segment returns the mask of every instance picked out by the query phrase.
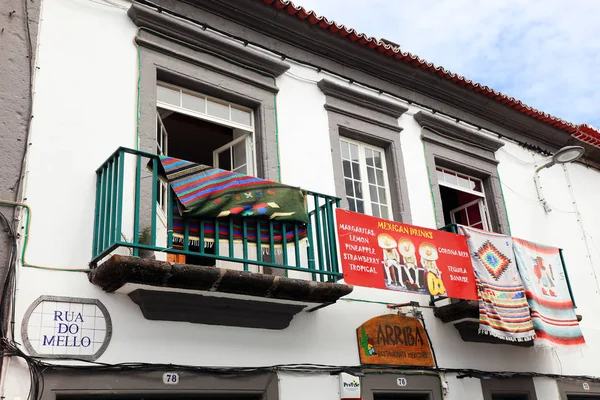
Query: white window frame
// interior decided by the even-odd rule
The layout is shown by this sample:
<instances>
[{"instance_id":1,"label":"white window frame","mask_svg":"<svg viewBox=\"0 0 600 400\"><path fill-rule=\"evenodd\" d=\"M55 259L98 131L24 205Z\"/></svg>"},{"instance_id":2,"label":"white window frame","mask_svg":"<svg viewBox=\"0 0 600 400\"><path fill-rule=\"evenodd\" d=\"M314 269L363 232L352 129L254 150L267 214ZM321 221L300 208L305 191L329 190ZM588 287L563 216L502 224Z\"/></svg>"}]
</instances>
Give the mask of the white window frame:
<instances>
[{"instance_id":1,"label":"white window frame","mask_svg":"<svg viewBox=\"0 0 600 400\"><path fill-rule=\"evenodd\" d=\"M361 176L361 188L363 196L364 208L364 214L373 216L369 186L366 160L365 155L365 149L368 149L380 152L385 186L386 202L381 204L385 204L388 209L388 220L393 220L393 210L391 205L390 186L387 170L387 163L385 150L382 148L344 137L340 137L340 147L342 142L344 142L358 146L359 160L359 169ZM343 170L343 157L342 159L342 176L345 181L345 177ZM340 150L341 158L343 153ZM343 196L346 196L345 191Z\"/></svg>"},{"instance_id":2,"label":"white window frame","mask_svg":"<svg viewBox=\"0 0 600 400\"><path fill-rule=\"evenodd\" d=\"M466 176L470 181L478 182L482 191L478 191L466 188L457 184L453 184L445 181L438 180L438 184L455 190L477 196L479 198L449 211L451 221L454 225L456 222L456 213L471 206L476 203L479 203L479 208L483 225L482 230L490 231L491 226L485 193L485 189L482 180L464 173L459 172L454 170L436 165L436 173L437 175L438 169L462 176ZM468 221L468 214L467 219Z\"/></svg>"},{"instance_id":3,"label":"white window frame","mask_svg":"<svg viewBox=\"0 0 600 400\"><path fill-rule=\"evenodd\" d=\"M180 104L182 104L181 97L183 93L200 98L204 99L205 109L204 113L181 106L177 106L170 103L163 102L158 100L158 95L156 103L158 107L173 111L196 118L212 122L218 124L240 129L254 134L254 111L250 108L209 96L177 86L161 82L157 82L157 87L162 87L177 91L179 92L180 100ZM229 119L225 119L209 115L207 112L207 107L208 101L219 103L229 108ZM242 110L250 113L250 125L247 125L235 122L231 120L231 108Z\"/></svg>"},{"instance_id":4,"label":"white window frame","mask_svg":"<svg viewBox=\"0 0 600 400\"><path fill-rule=\"evenodd\" d=\"M487 210L484 203L485 200L483 198L479 198L466 204L449 211L450 216L452 224L456 224L456 214L461 211L465 210L475 204L479 204L479 210L481 217L482 225L480 229L487 231L489 231L488 216ZM468 212L465 212L467 220L466 226L472 226L469 221Z\"/></svg>"},{"instance_id":5,"label":"white window frame","mask_svg":"<svg viewBox=\"0 0 600 400\"><path fill-rule=\"evenodd\" d=\"M156 131L156 143L161 155L168 155L168 133L165 128L159 113L159 109L163 109L169 111L178 113L202 120L229 127L243 132L243 135L213 151L213 165L217 167L218 163L216 153L232 147L237 144L242 140L246 141L246 175L256 176L256 169L255 131L254 122L254 112L252 109L228 102L180 87L159 81L156 85L156 91L161 86L179 92L179 102L180 106L178 106L158 100L158 95L156 102L158 123L161 125L160 131ZM203 113L183 107L182 96L184 93L204 99L204 107L205 113ZM212 116L207 113L207 105L209 100L229 107L229 120L224 119ZM158 207L166 218L167 212L167 204L168 184L162 180L159 180L159 192ZM241 124L231 120L231 109L234 108L245 111L250 112L250 125ZM166 134L166 144L163 136L163 130Z\"/></svg>"},{"instance_id":6,"label":"white window frame","mask_svg":"<svg viewBox=\"0 0 600 400\"><path fill-rule=\"evenodd\" d=\"M223 167L219 165L219 154L225 151L230 151L231 157L229 168L224 168L229 169L234 172L238 172L236 169L242 167L240 166L234 168L234 162L235 164L234 156L233 147L242 142L245 142L246 162L241 166L246 166L246 173L243 175L250 175L254 176L253 164L248 162L248 154L251 154L252 150L250 147L251 145L251 140L249 140L250 132L245 132L239 137L233 140L214 150L213 151L213 167L224 169Z\"/></svg>"},{"instance_id":7,"label":"white window frame","mask_svg":"<svg viewBox=\"0 0 600 400\"><path fill-rule=\"evenodd\" d=\"M157 109L157 121L160 126L157 130L156 135L156 141L157 145L158 155L164 155L168 154L168 133L163 123L162 118ZM159 207L158 208L162 213L163 218L166 222L168 193L169 188L166 180L159 178L158 181L158 197L157 202Z\"/></svg>"}]
</instances>

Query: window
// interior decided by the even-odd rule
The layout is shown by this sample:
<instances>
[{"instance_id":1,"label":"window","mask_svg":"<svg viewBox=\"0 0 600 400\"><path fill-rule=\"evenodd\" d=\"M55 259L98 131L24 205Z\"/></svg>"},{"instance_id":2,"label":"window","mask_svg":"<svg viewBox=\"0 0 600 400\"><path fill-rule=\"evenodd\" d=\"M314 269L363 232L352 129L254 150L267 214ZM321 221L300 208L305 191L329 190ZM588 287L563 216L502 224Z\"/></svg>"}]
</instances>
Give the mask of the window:
<instances>
[{"instance_id":1,"label":"window","mask_svg":"<svg viewBox=\"0 0 600 400\"><path fill-rule=\"evenodd\" d=\"M413 118L422 126L421 135L427 162L437 225L441 227L453 223L468 225L480 229L502 233L508 233L508 219L502 195L495 154L504 144L502 141L450 119L420 110Z\"/></svg>"},{"instance_id":2,"label":"window","mask_svg":"<svg viewBox=\"0 0 600 400\"><path fill-rule=\"evenodd\" d=\"M386 219L390 219L390 198L384 150L358 142L352 141L344 138L340 140L342 164L346 196L350 210Z\"/></svg>"},{"instance_id":3,"label":"window","mask_svg":"<svg viewBox=\"0 0 600 400\"><path fill-rule=\"evenodd\" d=\"M445 168L437 166L436 169L437 180L439 184L445 223L459 224L485 230L490 230L490 226L485 198L485 195L483 183L480 179Z\"/></svg>"},{"instance_id":4,"label":"window","mask_svg":"<svg viewBox=\"0 0 600 400\"><path fill-rule=\"evenodd\" d=\"M410 206L406 192L406 179L400 139L401 128L398 124L398 120L402 114L408 110L405 106L387 98L362 92L353 85L344 85L327 80L321 80L317 85L326 97L324 107L327 111L336 196L342 198L341 207L366 214L399 222L410 223Z\"/></svg>"},{"instance_id":5,"label":"window","mask_svg":"<svg viewBox=\"0 0 600 400\"><path fill-rule=\"evenodd\" d=\"M558 390L561 396L556 398L562 400L600 400L600 383L588 381L569 379L557 379L558 386Z\"/></svg>"},{"instance_id":6,"label":"window","mask_svg":"<svg viewBox=\"0 0 600 400\"><path fill-rule=\"evenodd\" d=\"M171 85L160 82L157 85L157 121L156 136L157 154L174 157L237 172L246 175L254 175L253 136L253 110ZM168 188L166 183L161 180L157 199L160 209L166 213Z\"/></svg>"}]
</instances>

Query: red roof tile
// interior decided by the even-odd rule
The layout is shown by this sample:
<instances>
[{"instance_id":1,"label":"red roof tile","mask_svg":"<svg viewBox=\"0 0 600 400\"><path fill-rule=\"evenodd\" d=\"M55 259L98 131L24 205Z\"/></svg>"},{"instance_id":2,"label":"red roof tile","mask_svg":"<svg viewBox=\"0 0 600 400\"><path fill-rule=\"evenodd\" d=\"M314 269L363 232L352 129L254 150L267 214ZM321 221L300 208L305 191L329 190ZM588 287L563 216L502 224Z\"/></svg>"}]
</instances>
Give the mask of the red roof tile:
<instances>
[{"instance_id":1,"label":"red roof tile","mask_svg":"<svg viewBox=\"0 0 600 400\"><path fill-rule=\"evenodd\" d=\"M317 15L312 11L294 5L291 1L281 0L263 0L264 3L298 18L312 25L317 25L322 29L350 40L393 58L397 61L403 62L430 72L461 86L472 90L510 107L535 119L564 131L581 141L600 148L600 130L586 124L577 125L528 106L517 99L510 97L487 86L469 80L462 76L451 72L440 66L435 65L408 52L401 51L399 47L393 46L344 26Z\"/></svg>"}]
</instances>

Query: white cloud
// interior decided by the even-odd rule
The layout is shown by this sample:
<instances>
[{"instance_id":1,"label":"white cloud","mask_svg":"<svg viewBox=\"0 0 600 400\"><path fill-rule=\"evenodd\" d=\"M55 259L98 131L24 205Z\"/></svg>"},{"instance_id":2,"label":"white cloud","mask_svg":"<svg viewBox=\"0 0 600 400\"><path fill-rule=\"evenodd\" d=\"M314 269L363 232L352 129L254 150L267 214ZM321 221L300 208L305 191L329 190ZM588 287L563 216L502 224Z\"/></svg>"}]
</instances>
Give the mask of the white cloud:
<instances>
[{"instance_id":1,"label":"white cloud","mask_svg":"<svg viewBox=\"0 0 600 400\"><path fill-rule=\"evenodd\" d=\"M600 0L502 0L498 1L476 0L385 1L381 0L302 0L296 3L365 34L388 39L400 44L403 49L469 78L515 97L536 108L575 123L589 123L600 127Z\"/></svg>"}]
</instances>

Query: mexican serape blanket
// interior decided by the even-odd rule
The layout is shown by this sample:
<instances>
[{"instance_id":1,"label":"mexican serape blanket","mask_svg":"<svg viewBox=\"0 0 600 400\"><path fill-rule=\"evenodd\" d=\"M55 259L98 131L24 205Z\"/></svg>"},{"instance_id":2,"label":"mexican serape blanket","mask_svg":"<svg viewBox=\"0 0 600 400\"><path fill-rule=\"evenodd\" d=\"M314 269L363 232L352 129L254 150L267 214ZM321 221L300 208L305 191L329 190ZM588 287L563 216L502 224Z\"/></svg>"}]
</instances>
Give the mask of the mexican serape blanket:
<instances>
[{"instance_id":1,"label":"mexican serape blanket","mask_svg":"<svg viewBox=\"0 0 600 400\"><path fill-rule=\"evenodd\" d=\"M488 232L473 228L459 225L458 231L466 237L475 274L479 301L479 334L487 334L508 341L528 341L533 340L535 334L523 285L514 260L512 238L505 235Z\"/></svg>"},{"instance_id":2,"label":"mexican serape blanket","mask_svg":"<svg viewBox=\"0 0 600 400\"><path fill-rule=\"evenodd\" d=\"M579 326L567 283L559 249L541 245L520 239L514 238L514 250L517 263L526 292L526 296L531 310L531 316L536 335L534 346L573 348L586 343Z\"/></svg>"},{"instance_id":3,"label":"mexican serape blanket","mask_svg":"<svg viewBox=\"0 0 600 400\"><path fill-rule=\"evenodd\" d=\"M242 243L245 236L248 243L254 246L258 245L257 234L260 229L260 243L263 250L268 250L271 245L270 238L271 230L273 235L273 246L278 249L283 247L294 246L297 240L303 243L307 238L307 229L305 225L288 223L277 221L269 221L254 219L233 218L219 221L218 219L202 220L197 218L180 216L175 209L172 218L173 226L173 241L175 245L184 246L186 235L185 231L187 222L187 239L189 247L194 250L199 249L202 240L202 247L211 247L215 241L216 223L218 224L219 239L225 241L232 240L236 243ZM246 226L246 233L244 236L244 222Z\"/></svg>"},{"instance_id":4,"label":"mexican serape blanket","mask_svg":"<svg viewBox=\"0 0 600 400\"><path fill-rule=\"evenodd\" d=\"M305 203L305 193L299 188L290 186L267 180L241 174L167 156L160 156L160 162L170 185L174 192L182 215L197 217L258 217L287 222L308 223L308 216Z\"/></svg>"}]
</instances>

